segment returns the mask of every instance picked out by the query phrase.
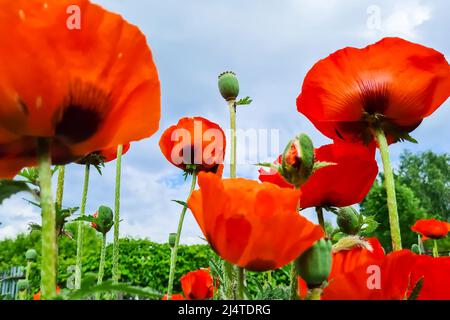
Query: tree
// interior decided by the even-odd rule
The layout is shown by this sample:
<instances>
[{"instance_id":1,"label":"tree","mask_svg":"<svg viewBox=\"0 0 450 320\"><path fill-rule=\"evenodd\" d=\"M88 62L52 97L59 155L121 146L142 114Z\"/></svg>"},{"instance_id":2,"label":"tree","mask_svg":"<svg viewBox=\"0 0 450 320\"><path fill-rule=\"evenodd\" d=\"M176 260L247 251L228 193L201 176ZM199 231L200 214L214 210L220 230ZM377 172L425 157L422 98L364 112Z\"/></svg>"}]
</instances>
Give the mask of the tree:
<instances>
[{"instance_id":1,"label":"tree","mask_svg":"<svg viewBox=\"0 0 450 320\"><path fill-rule=\"evenodd\" d=\"M360 210L363 215L368 216L373 216L379 224L378 228L370 235L378 238L385 249L392 248L390 233L389 217L386 199L386 191L383 184L382 174L377 181L376 180L370 192L360 205ZM417 243L417 235L411 231L411 227L416 220L426 217L425 210L420 206L420 201L415 195L413 191L406 185L397 180L396 183L396 192L401 232L402 242L404 248L410 248L413 243Z\"/></svg>"},{"instance_id":2,"label":"tree","mask_svg":"<svg viewBox=\"0 0 450 320\"><path fill-rule=\"evenodd\" d=\"M401 183L407 186L414 191L415 195L419 198L421 206L427 211L427 217L435 217L442 220L449 221L450 217L450 155L446 153L438 155L430 151L414 154L408 151L404 151L400 158L401 161L398 172L398 178Z\"/></svg>"}]
</instances>

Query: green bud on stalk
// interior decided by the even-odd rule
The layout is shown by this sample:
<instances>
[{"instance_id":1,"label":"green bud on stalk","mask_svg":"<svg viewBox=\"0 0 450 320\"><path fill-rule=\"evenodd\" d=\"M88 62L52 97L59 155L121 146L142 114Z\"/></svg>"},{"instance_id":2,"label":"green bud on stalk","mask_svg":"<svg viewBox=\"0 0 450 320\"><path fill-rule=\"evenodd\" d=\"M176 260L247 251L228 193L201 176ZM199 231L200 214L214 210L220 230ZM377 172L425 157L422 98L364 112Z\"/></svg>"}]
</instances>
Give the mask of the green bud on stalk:
<instances>
[{"instance_id":1,"label":"green bud on stalk","mask_svg":"<svg viewBox=\"0 0 450 320\"><path fill-rule=\"evenodd\" d=\"M36 261L37 257L37 253L35 249L30 249L26 251L25 256L27 261Z\"/></svg>"},{"instance_id":2,"label":"green bud on stalk","mask_svg":"<svg viewBox=\"0 0 450 320\"><path fill-rule=\"evenodd\" d=\"M107 234L110 230L114 224L113 218L113 214L112 210L108 207L104 206L100 206L97 213L95 214L94 215L96 221L92 223L92 226L98 231L103 234Z\"/></svg>"},{"instance_id":3,"label":"green bud on stalk","mask_svg":"<svg viewBox=\"0 0 450 320\"><path fill-rule=\"evenodd\" d=\"M350 206L340 208L337 215L337 224L342 232L343 232L349 235L355 235L360 231L360 227L359 214L356 209Z\"/></svg>"},{"instance_id":4,"label":"green bud on stalk","mask_svg":"<svg viewBox=\"0 0 450 320\"><path fill-rule=\"evenodd\" d=\"M279 171L286 181L297 187L298 187L305 183L311 175L314 169L314 147L312 142L308 135L304 134L300 134L289 142L289 143L286 147L282 156L282 162Z\"/></svg>"},{"instance_id":5,"label":"green bud on stalk","mask_svg":"<svg viewBox=\"0 0 450 320\"><path fill-rule=\"evenodd\" d=\"M309 289L318 288L327 280L331 270L332 258L332 243L330 239L322 238L316 242L300 256L296 259L295 264L297 272L307 284Z\"/></svg>"},{"instance_id":6,"label":"green bud on stalk","mask_svg":"<svg viewBox=\"0 0 450 320\"><path fill-rule=\"evenodd\" d=\"M169 236L169 244L171 248L174 248L176 240L177 234L178 233L170 233Z\"/></svg>"},{"instance_id":7,"label":"green bud on stalk","mask_svg":"<svg viewBox=\"0 0 450 320\"><path fill-rule=\"evenodd\" d=\"M235 73L230 71L228 71L219 75L218 85L219 87L220 92L223 98L227 101L236 100L239 94L239 83Z\"/></svg>"}]
</instances>

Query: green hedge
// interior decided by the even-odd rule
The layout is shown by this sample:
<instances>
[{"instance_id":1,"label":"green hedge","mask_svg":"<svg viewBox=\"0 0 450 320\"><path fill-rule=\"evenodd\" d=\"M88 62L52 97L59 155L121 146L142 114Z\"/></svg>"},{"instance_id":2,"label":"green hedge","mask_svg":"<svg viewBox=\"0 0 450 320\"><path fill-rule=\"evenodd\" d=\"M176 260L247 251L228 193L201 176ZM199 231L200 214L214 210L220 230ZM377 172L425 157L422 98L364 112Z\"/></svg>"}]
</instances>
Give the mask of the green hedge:
<instances>
[{"instance_id":1,"label":"green hedge","mask_svg":"<svg viewBox=\"0 0 450 320\"><path fill-rule=\"evenodd\" d=\"M129 283L136 286L152 288L162 293L166 293L170 263L170 248L168 244L159 244L146 239L138 239L122 238L120 242L119 266L121 277L120 281ZM39 231L31 234L22 234L13 240L9 239L0 241L0 270L8 269L13 266L26 266L25 252L33 247L39 254L41 245ZM212 259L217 260L217 257L208 245L197 245L183 246L179 247L174 286L174 292L181 292L180 277L190 271L208 267ZM76 241L66 238L60 238L59 243L58 278L58 284L63 288L67 288L67 283L74 280L74 267L76 258ZM83 273L94 273L98 272L101 241L100 235L90 227L86 227L83 249ZM252 296L256 296L259 290L257 282L261 284L265 282L268 277L267 273L257 273L247 272L247 279L248 289ZM40 276L40 255L38 255L37 262L33 264L31 271L30 278L33 294L39 290ZM278 285L287 286L289 281L286 270L277 270L272 273L273 282ZM105 279L111 278L112 260L112 246L108 244L105 269ZM69 225L66 229L75 234L76 230L75 225Z\"/></svg>"}]
</instances>

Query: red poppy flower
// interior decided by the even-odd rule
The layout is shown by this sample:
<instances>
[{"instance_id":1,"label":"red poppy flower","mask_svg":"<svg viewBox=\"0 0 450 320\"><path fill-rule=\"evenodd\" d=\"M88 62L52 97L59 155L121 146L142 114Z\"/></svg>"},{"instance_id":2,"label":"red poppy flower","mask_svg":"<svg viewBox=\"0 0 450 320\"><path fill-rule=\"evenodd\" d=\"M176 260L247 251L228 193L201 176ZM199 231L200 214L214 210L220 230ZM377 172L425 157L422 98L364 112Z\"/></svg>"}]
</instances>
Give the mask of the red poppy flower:
<instances>
[{"instance_id":1,"label":"red poppy flower","mask_svg":"<svg viewBox=\"0 0 450 320\"><path fill-rule=\"evenodd\" d=\"M441 257L435 258L424 255L418 255L411 275L411 282L414 283L423 278L423 284L417 298L419 300L450 300L450 278L449 274L450 268L450 257Z\"/></svg>"},{"instance_id":2,"label":"red poppy flower","mask_svg":"<svg viewBox=\"0 0 450 320\"><path fill-rule=\"evenodd\" d=\"M97 229L97 224L93 222L91 222L91 227L95 229ZM98 217L98 213L97 212L93 214L93 217L96 218Z\"/></svg>"},{"instance_id":3,"label":"red poppy flower","mask_svg":"<svg viewBox=\"0 0 450 320\"><path fill-rule=\"evenodd\" d=\"M200 190L194 191L188 202L188 205L197 221L204 235L213 249L217 253L224 259L234 264L252 271L264 271L276 269L285 265L297 257L315 242L324 236L321 227L312 223L297 213L297 207L300 191L280 188L273 184L241 179L228 179L222 180L212 173L199 173L199 180Z\"/></svg>"},{"instance_id":4,"label":"red poppy flower","mask_svg":"<svg viewBox=\"0 0 450 320\"><path fill-rule=\"evenodd\" d=\"M398 38L386 38L362 49L347 47L336 52L316 63L306 76L303 83L302 91L297 100L298 111L302 113L325 135L333 139L341 139L347 142L363 141L367 142L372 140L372 129L379 126L386 132L389 142L394 142L416 128L424 118L432 114L450 96L450 67L442 54L430 48Z\"/></svg>"},{"instance_id":5,"label":"red poppy flower","mask_svg":"<svg viewBox=\"0 0 450 320\"><path fill-rule=\"evenodd\" d=\"M385 253L378 239L374 238L370 238L366 240L370 247L361 247L359 246L347 249L345 249L333 252L332 268L330 274L329 280L333 279L333 278L342 274L351 272L361 266L367 265L381 261L385 257Z\"/></svg>"},{"instance_id":6,"label":"red poppy flower","mask_svg":"<svg viewBox=\"0 0 450 320\"><path fill-rule=\"evenodd\" d=\"M189 118L181 118L177 124L165 130L160 139L159 145L162 152L166 159L177 167L187 171L192 171L190 166L197 165L197 171L216 172L223 161L225 155L226 143L225 135L220 126L202 117L193 117Z\"/></svg>"},{"instance_id":7,"label":"red poppy flower","mask_svg":"<svg viewBox=\"0 0 450 320\"><path fill-rule=\"evenodd\" d=\"M214 294L214 281L208 270L201 269L196 271L190 272L185 275L181 278L181 283L184 295L187 299L192 300L202 300L209 299L213 298Z\"/></svg>"},{"instance_id":8,"label":"red poppy flower","mask_svg":"<svg viewBox=\"0 0 450 320\"><path fill-rule=\"evenodd\" d=\"M158 130L160 115L160 86L157 71L145 38L138 28L126 22L123 18L85 0L18 0L14 1L0 0L0 36L2 43L0 54L0 161L0 177L12 177L24 166L36 166L36 138L45 137L51 139L52 164L63 164L80 159L90 153L148 137ZM68 22L72 17L66 11L75 5L80 9L81 24L79 29L68 28Z\"/></svg>"},{"instance_id":9,"label":"red poppy flower","mask_svg":"<svg viewBox=\"0 0 450 320\"><path fill-rule=\"evenodd\" d=\"M329 162L335 164L317 170L310 177L305 184L301 185L301 199L300 204L301 208L331 206L342 207L361 202L367 194L376 178L378 171L378 167L374 157L375 149L373 144L369 148L361 144L335 143L323 146L315 150L315 157L316 161ZM282 187L293 187L287 183L279 173L272 169L270 172L260 169L259 180L274 183Z\"/></svg>"},{"instance_id":10,"label":"red poppy flower","mask_svg":"<svg viewBox=\"0 0 450 320\"><path fill-rule=\"evenodd\" d=\"M416 221L416 222L411 228L411 230L418 233L422 235L423 240L434 239L438 239L445 238L449 231L449 223L441 221L434 219L421 219Z\"/></svg>"},{"instance_id":11,"label":"red poppy flower","mask_svg":"<svg viewBox=\"0 0 450 320\"><path fill-rule=\"evenodd\" d=\"M329 284L324 290L322 297L323 300L402 300L408 297L409 290L414 287L416 283L411 282L410 276L415 263L415 255L408 250L401 250L389 254L379 261L371 261L358 267L350 272L343 273L335 276Z\"/></svg>"},{"instance_id":12,"label":"red poppy flower","mask_svg":"<svg viewBox=\"0 0 450 320\"><path fill-rule=\"evenodd\" d=\"M170 301L171 300L186 300L182 294L173 294L172 293ZM167 298L167 294L165 294L162 299L163 300L168 300Z\"/></svg>"}]
</instances>

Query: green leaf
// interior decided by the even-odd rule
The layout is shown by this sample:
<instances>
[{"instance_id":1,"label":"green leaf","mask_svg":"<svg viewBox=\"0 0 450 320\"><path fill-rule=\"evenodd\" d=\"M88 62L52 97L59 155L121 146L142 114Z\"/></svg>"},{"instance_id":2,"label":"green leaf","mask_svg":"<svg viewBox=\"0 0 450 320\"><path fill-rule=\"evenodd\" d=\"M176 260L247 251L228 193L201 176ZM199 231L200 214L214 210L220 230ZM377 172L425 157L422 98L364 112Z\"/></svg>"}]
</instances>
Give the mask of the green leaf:
<instances>
[{"instance_id":1,"label":"green leaf","mask_svg":"<svg viewBox=\"0 0 450 320\"><path fill-rule=\"evenodd\" d=\"M421 277L416 283L410 295L407 300L417 300L419 294L422 288L424 280L424 277Z\"/></svg>"},{"instance_id":2,"label":"green leaf","mask_svg":"<svg viewBox=\"0 0 450 320\"><path fill-rule=\"evenodd\" d=\"M172 200L172 201L181 205L184 207L188 207L188 205L185 201L177 200Z\"/></svg>"},{"instance_id":3,"label":"green leaf","mask_svg":"<svg viewBox=\"0 0 450 320\"><path fill-rule=\"evenodd\" d=\"M34 195L34 191L29 187L25 181L5 180L7 179L3 180L0 180L0 205L5 200L9 198L13 195L22 192L28 192Z\"/></svg>"},{"instance_id":4,"label":"green leaf","mask_svg":"<svg viewBox=\"0 0 450 320\"><path fill-rule=\"evenodd\" d=\"M378 223L373 216L369 216L364 218L364 221L362 225L362 229L361 229L364 233L369 234L373 233L378 227L379 224Z\"/></svg>"},{"instance_id":5,"label":"green leaf","mask_svg":"<svg viewBox=\"0 0 450 320\"><path fill-rule=\"evenodd\" d=\"M72 220L72 222L89 222L98 223L97 218L96 218L92 216L87 215L85 216L81 216L77 218Z\"/></svg>"},{"instance_id":6,"label":"green leaf","mask_svg":"<svg viewBox=\"0 0 450 320\"><path fill-rule=\"evenodd\" d=\"M315 162L313 168L313 173L318 170L322 168L330 166L337 165L337 163L329 162L325 162L317 161L319 162Z\"/></svg>"},{"instance_id":7,"label":"green leaf","mask_svg":"<svg viewBox=\"0 0 450 320\"><path fill-rule=\"evenodd\" d=\"M246 96L248 97L243 98L236 102L236 105L250 105L253 101L250 97Z\"/></svg>"}]
</instances>

